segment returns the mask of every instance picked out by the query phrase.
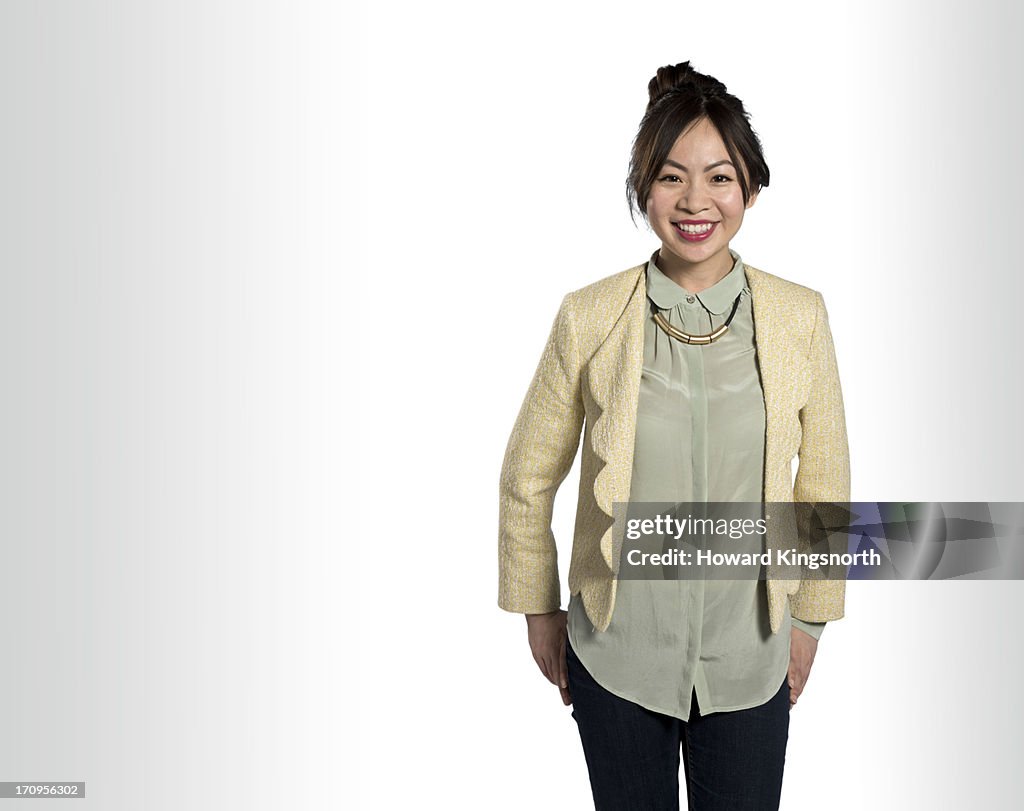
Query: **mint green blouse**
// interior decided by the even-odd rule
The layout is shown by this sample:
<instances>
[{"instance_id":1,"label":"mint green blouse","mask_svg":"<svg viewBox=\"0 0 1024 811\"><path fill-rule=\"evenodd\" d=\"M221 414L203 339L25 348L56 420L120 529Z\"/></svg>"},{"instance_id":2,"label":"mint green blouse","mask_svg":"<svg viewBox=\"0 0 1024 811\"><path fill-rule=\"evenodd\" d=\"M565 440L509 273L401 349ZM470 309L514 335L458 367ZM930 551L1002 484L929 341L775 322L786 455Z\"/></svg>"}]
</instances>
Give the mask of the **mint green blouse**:
<instances>
[{"instance_id":1,"label":"mint green blouse","mask_svg":"<svg viewBox=\"0 0 1024 811\"><path fill-rule=\"evenodd\" d=\"M693 295L663 274L651 258L646 273L648 298L671 324L689 333L707 334L725 322L738 295L740 304L726 334L708 346L688 345L669 337L649 315L645 324L644 361L639 394L630 502L761 502L763 497L765 410L757 363L751 298L739 254L730 251L735 263L728 274L709 289ZM611 623L605 632L596 632L587 617L579 595L570 597L568 624L569 643L595 680L609 691L652 710L688 720L694 692L702 714L757 707L775 696L788 672L791 624L819 639L825 623L808 623L790 618L788 607L779 633L771 634L764 580L619 580Z\"/></svg>"}]
</instances>

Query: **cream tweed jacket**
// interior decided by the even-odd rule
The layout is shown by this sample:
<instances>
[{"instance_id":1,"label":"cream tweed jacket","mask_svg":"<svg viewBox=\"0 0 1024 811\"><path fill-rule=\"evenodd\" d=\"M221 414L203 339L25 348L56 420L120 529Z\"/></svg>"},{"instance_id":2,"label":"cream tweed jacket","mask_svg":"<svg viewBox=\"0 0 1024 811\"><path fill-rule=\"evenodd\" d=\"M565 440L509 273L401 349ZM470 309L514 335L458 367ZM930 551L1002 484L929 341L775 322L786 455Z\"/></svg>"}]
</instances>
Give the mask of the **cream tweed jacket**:
<instances>
[{"instance_id":1,"label":"cream tweed jacket","mask_svg":"<svg viewBox=\"0 0 1024 811\"><path fill-rule=\"evenodd\" d=\"M612 616L616 591L613 504L629 500L636 416L643 359L643 325L648 312L644 263L565 295L509 440L500 477L499 530L499 607L516 613L547 613L561 608L560 585L551 519L556 491L570 470L583 434L581 476L568 582L571 594L581 594L586 612L597 631L606 631ZM756 344L766 409L764 502L847 502L850 496L849 454L841 389L826 309L820 293L743 264L752 299ZM844 616L845 579L811 579L787 570L787 580L769 566L767 589L771 630L779 632L788 598L792 617L811 622L835 620ZM772 522L768 543L792 545L778 533L796 535L799 549L807 548L808 529L795 520ZM790 463L799 455L799 466L794 483Z\"/></svg>"}]
</instances>

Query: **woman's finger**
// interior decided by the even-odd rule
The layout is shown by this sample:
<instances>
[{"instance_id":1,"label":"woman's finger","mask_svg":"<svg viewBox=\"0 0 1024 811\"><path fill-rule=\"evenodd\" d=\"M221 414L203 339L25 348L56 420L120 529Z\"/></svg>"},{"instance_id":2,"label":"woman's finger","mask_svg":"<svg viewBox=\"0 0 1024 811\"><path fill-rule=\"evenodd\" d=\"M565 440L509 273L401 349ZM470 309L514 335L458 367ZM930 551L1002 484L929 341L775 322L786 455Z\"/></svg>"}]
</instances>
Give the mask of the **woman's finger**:
<instances>
[{"instance_id":1,"label":"woman's finger","mask_svg":"<svg viewBox=\"0 0 1024 811\"><path fill-rule=\"evenodd\" d=\"M790 687L790 692L791 704L795 702L802 692L805 683L805 679L800 668L796 665L791 663L788 674L788 678Z\"/></svg>"},{"instance_id":2,"label":"woman's finger","mask_svg":"<svg viewBox=\"0 0 1024 811\"><path fill-rule=\"evenodd\" d=\"M564 690L568 688L567 673L567 653L564 641L560 647L560 652L558 656L557 668L558 684L560 688Z\"/></svg>"},{"instance_id":3,"label":"woman's finger","mask_svg":"<svg viewBox=\"0 0 1024 811\"><path fill-rule=\"evenodd\" d=\"M550 674L550 669L548 659L543 655L535 655L535 660L537 665L544 677L550 681L553 681Z\"/></svg>"},{"instance_id":4,"label":"woman's finger","mask_svg":"<svg viewBox=\"0 0 1024 811\"><path fill-rule=\"evenodd\" d=\"M558 660L557 649L556 652L548 656L548 669L549 679L552 684L561 687L561 679L560 666Z\"/></svg>"}]
</instances>

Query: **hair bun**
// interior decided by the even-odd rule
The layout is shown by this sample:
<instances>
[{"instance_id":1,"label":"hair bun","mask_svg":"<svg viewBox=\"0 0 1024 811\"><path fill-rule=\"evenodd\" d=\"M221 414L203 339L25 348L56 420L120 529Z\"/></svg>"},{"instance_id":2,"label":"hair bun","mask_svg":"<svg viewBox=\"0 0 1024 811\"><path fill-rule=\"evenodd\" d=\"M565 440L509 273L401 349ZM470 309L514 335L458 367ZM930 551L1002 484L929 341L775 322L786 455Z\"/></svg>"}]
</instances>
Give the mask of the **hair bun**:
<instances>
[{"instance_id":1,"label":"hair bun","mask_svg":"<svg viewBox=\"0 0 1024 811\"><path fill-rule=\"evenodd\" d=\"M648 85L649 97L649 108L664 96L673 92L686 92L705 98L722 97L728 94L726 86L715 78L698 72L691 66L689 60L675 65L660 67Z\"/></svg>"}]
</instances>

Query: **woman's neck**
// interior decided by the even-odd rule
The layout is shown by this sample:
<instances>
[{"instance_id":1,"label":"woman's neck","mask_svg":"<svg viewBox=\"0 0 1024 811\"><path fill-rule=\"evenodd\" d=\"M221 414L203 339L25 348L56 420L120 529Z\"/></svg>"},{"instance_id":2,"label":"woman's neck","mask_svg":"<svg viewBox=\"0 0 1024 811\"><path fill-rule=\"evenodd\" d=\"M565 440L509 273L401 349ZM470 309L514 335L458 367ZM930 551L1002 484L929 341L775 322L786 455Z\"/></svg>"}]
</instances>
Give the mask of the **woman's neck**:
<instances>
[{"instance_id":1,"label":"woman's neck","mask_svg":"<svg viewBox=\"0 0 1024 811\"><path fill-rule=\"evenodd\" d=\"M704 262L695 264L682 262L669 257L665 252L659 249L656 260L657 267L663 274L688 292L693 293L699 293L713 286L730 272L734 264L734 260L731 254L726 250L722 259L716 256Z\"/></svg>"}]
</instances>

